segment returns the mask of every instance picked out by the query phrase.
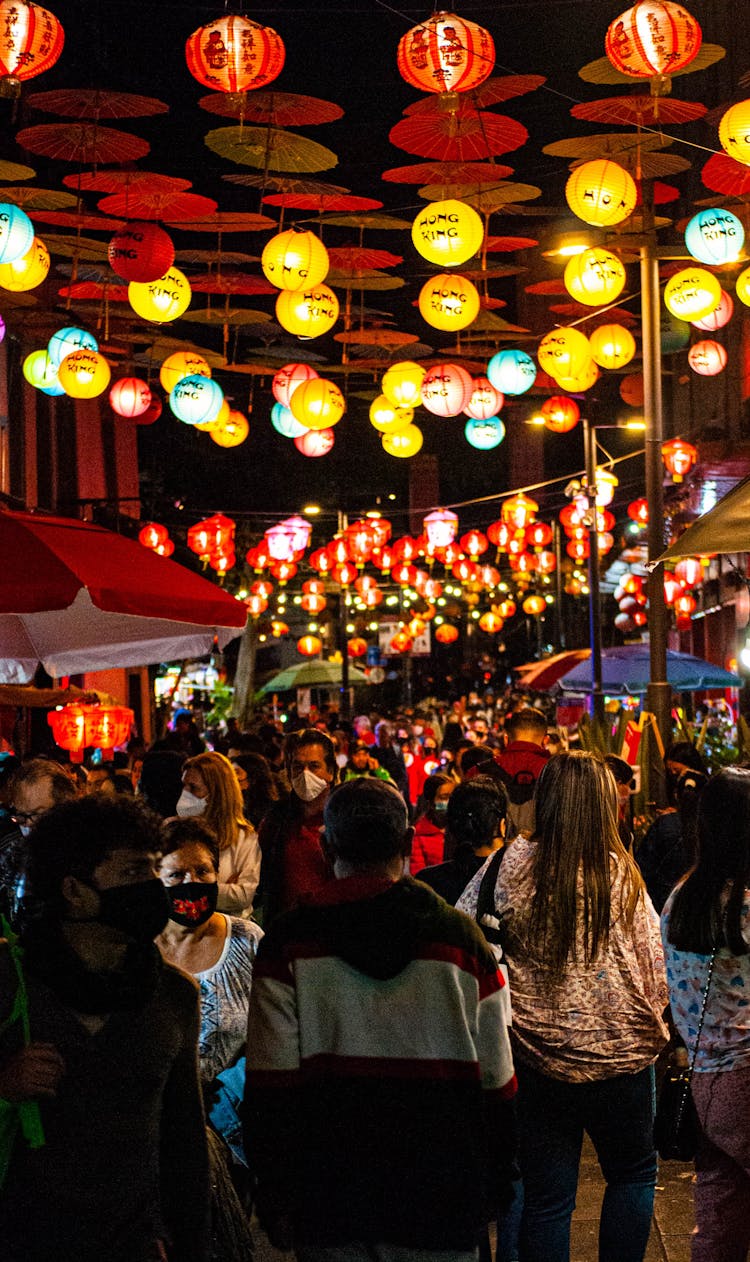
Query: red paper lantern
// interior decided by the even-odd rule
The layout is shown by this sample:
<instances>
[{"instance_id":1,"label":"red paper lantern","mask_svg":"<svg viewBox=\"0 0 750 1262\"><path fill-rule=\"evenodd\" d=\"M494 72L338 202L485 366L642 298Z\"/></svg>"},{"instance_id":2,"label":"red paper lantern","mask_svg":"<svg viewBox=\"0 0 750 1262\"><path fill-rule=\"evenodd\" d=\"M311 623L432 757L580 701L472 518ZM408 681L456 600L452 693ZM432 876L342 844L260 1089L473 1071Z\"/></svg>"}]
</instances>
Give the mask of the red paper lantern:
<instances>
[{"instance_id":1,"label":"red paper lantern","mask_svg":"<svg viewBox=\"0 0 750 1262\"><path fill-rule=\"evenodd\" d=\"M703 567L699 559L693 558L684 558L675 565L675 575L687 586L692 588L697 585L701 578L703 573Z\"/></svg>"},{"instance_id":2,"label":"red paper lantern","mask_svg":"<svg viewBox=\"0 0 750 1262\"><path fill-rule=\"evenodd\" d=\"M247 564L257 572L269 565L271 559L265 543L261 543L247 550L246 557ZM190 540L190 530L188 533L188 546L192 547Z\"/></svg>"},{"instance_id":3,"label":"red paper lantern","mask_svg":"<svg viewBox=\"0 0 750 1262\"><path fill-rule=\"evenodd\" d=\"M302 585L302 592L305 594L324 596L326 589L324 581L316 579L306 580Z\"/></svg>"},{"instance_id":4,"label":"red paper lantern","mask_svg":"<svg viewBox=\"0 0 750 1262\"><path fill-rule=\"evenodd\" d=\"M435 632L435 636L436 640L443 644L449 644L455 642L459 636L459 631L457 627L448 623L443 623L436 627Z\"/></svg>"},{"instance_id":5,"label":"red paper lantern","mask_svg":"<svg viewBox=\"0 0 750 1262\"><path fill-rule=\"evenodd\" d=\"M9 93L14 96L20 89L17 85L47 71L58 61L64 45L64 32L61 24L54 14L28 0L0 0L0 29L2 33L0 44L0 78L8 81L17 91Z\"/></svg>"},{"instance_id":6,"label":"red paper lantern","mask_svg":"<svg viewBox=\"0 0 750 1262\"><path fill-rule=\"evenodd\" d=\"M321 574L331 572L332 564L327 548L323 547L315 550L311 553L308 559L310 566Z\"/></svg>"},{"instance_id":7,"label":"red paper lantern","mask_svg":"<svg viewBox=\"0 0 750 1262\"><path fill-rule=\"evenodd\" d=\"M394 561L403 561L408 562L417 557L419 552L418 546L415 540L408 536L403 536L394 543L392 547L392 556Z\"/></svg>"},{"instance_id":8,"label":"red paper lantern","mask_svg":"<svg viewBox=\"0 0 750 1262\"><path fill-rule=\"evenodd\" d=\"M282 585L294 578L296 576L298 567L294 561L278 561L271 564L269 568L271 573L279 582Z\"/></svg>"},{"instance_id":9,"label":"red paper lantern","mask_svg":"<svg viewBox=\"0 0 750 1262\"><path fill-rule=\"evenodd\" d=\"M137 418L147 411L152 401L151 390L146 382L136 377L124 377L115 382L109 393L110 405L115 413L123 418L132 419Z\"/></svg>"},{"instance_id":10,"label":"red paper lantern","mask_svg":"<svg viewBox=\"0 0 750 1262\"><path fill-rule=\"evenodd\" d=\"M401 629L394 634L391 640L390 645L391 652L396 653L404 653L410 650L413 642L407 631Z\"/></svg>"},{"instance_id":11,"label":"red paper lantern","mask_svg":"<svg viewBox=\"0 0 750 1262\"><path fill-rule=\"evenodd\" d=\"M155 550L159 545L165 543L168 539L168 528L158 523L152 523L145 524L141 529L138 535L139 542L145 547L151 550Z\"/></svg>"},{"instance_id":12,"label":"red paper lantern","mask_svg":"<svg viewBox=\"0 0 750 1262\"><path fill-rule=\"evenodd\" d=\"M148 407L144 412L133 418L138 425L149 425L154 423L160 418L163 408L162 400L158 397L152 395L152 400Z\"/></svg>"},{"instance_id":13,"label":"red paper lantern","mask_svg":"<svg viewBox=\"0 0 750 1262\"><path fill-rule=\"evenodd\" d=\"M186 58L188 70L198 82L212 90L235 94L265 87L278 77L284 65L285 51L283 42L275 30L258 24L241 15L226 15L194 31L186 43Z\"/></svg>"},{"instance_id":14,"label":"red paper lantern","mask_svg":"<svg viewBox=\"0 0 750 1262\"><path fill-rule=\"evenodd\" d=\"M634 521L643 526L647 526L649 518L648 503L646 498L642 497L628 504L627 509L629 517Z\"/></svg>"},{"instance_id":15,"label":"red paper lantern","mask_svg":"<svg viewBox=\"0 0 750 1262\"><path fill-rule=\"evenodd\" d=\"M536 522L527 528L525 534L527 545L537 548L543 548L552 541L552 528L548 523L542 522Z\"/></svg>"},{"instance_id":16,"label":"red paper lantern","mask_svg":"<svg viewBox=\"0 0 750 1262\"><path fill-rule=\"evenodd\" d=\"M512 530L506 521L499 521L491 523L487 530L487 534L489 541L495 545L501 551L506 550L512 534Z\"/></svg>"},{"instance_id":17,"label":"red paper lantern","mask_svg":"<svg viewBox=\"0 0 750 1262\"><path fill-rule=\"evenodd\" d=\"M676 438L662 444L662 457L666 468L674 482L681 482L698 461L698 451L693 445L680 438Z\"/></svg>"},{"instance_id":18,"label":"red paper lantern","mask_svg":"<svg viewBox=\"0 0 750 1262\"><path fill-rule=\"evenodd\" d=\"M200 556L209 556L219 554L228 550L234 545L236 522L221 514L216 514L197 523L187 531L187 544L189 548Z\"/></svg>"},{"instance_id":19,"label":"red paper lantern","mask_svg":"<svg viewBox=\"0 0 750 1262\"><path fill-rule=\"evenodd\" d=\"M543 402L539 412L544 419L545 428L552 432L561 433L568 432L573 429L580 419L580 410L578 404L572 399L565 396L553 396Z\"/></svg>"},{"instance_id":20,"label":"red paper lantern","mask_svg":"<svg viewBox=\"0 0 750 1262\"><path fill-rule=\"evenodd\" d=\"M107 253L110 266L117 275L129 282L150 283L159 279L169 271L174 262L175 252L173 242L165 230L157 224L147 221L129 221L116 231L109 243Z\"/></svg>"},{"instance_id":21,"label":"red paper lantern","mask_svg":"<svg viewBox=\"0 0 750 1262\"><path fill-rule=\"evenodd\" d=\"M623 74L637 78L649 78L662 75L671 75L689 64L697 55L701 45L702 35L698 22L680 4L665 0L640 0L611 23L605 36L605 53L612 65Z\"/></svg>"},{"instance_id":22,"label":"red paper lantern","mask_svg":"<svg viewBox=\"0 0 750 1262\"><path fill-rule=\"evenodd\" d=\"M566 546L566 553L575 560L583 560L589 557L589 544L587 539L571 539Z\"/></svg>"},{"instance_id":23,"label":"red paper lantern","mask_svg":"<svg viewBox=\"0 0 750 1262\"><path fill-rule=\"evenodd\" d=\"M368 645L366 640L361 637L355 637L347 642L347 652L350 657L357 658L362 657L367 651Z\"/></svg>"},{"instance_id":24,"label":"red paper lantern","mask_svg":"<svg viewBox=\"0 0 750 1262\"><path fill-rule=\"evenodd\" d=\"M669 572L665 572L664 577L664 597L666 604L673 605L677 599L684 591L683 585L675 575Z\"/></svg>"},{"instance_id":25,"label":"red paper lantern","mask_svg":"<svg viewBox=\"0 0 750 1262\"><path fill-rule=\"evenodd\" d=\"M344 531L350 559L357 565L361 567L371 558L375 545L375 535L369 521L363 520L349 524Z\"/></svg>"},{"instance_id":26,"label":"red paper lantern","mask_svg":"<svg viewBox=\"0 0 750 1262\"><path fill-rule=\"evenodd\" d=\"M500 603L498 607L498 611L502 617L506 620L514 616L517 610L517 607L514 601L508 599Z\"/></svg>"},{"instance_id":27,"label":"red paper lantern","mask_svg":"<svg viewBox=\"0 0 750 1262\"><path fill-rule=\"evenodd\" d=\"M523 530L532 523L535 515L538 510L538 504L522 493L518 494L504 501L501 507L502 518L510 526L517 530Z\"/></svg>"},{"instance_id":28,"label":"red paper lantern","mask_svg":"<svg viewBox=\"0 0 750 1262\"><path fill-rule=\"evenodd\" d=\"M311 430L297 437L293 441L297 450L307 457L314 458L325 456L332 449L335 439L333 430L328 428L317 430Z\"/></svg>"},{"instance_id":29,"label":"red paper lantern","mask_svg":"<svg viewBox=\"0 0 750 1262\"><path fill-rule=\"evenodd\" d=\"M489 634L497 634L503 629L504 621L497 613L490 611L479 617L479 626L482 631Z\"/></svg>"},{"instance_id":30,"label":"red paper lantern","mask_svg":"<svg viewBox=\"0 0 750 1262\"><path fill-rule=\"evenodd\" d=\"M268 600L260 594L254 593L249 596L245 601L246 606L251 617L256 618L262 615L268 609Z\"/></svg>"},{"instance_id":31,"label":"red paper lantern","mask_svg":"<svg viewBox=\"0 0 750 1262\"><path fill-rule=\"evenodd\" d=\"M311 634L307 634L299 639L296 646L299 653L305 656L314 656L321 652L322 648L322 642L320 638Z\"/></svg>"},{"instance_id":32,"label":"red paper lantern","mask_svg":"<svg viewBox=\"0 0 750 1262\"><path fill-rule=\"evenodd\" d=\"M123 706L109 706L75 702L49 713L47 717L56 745L70 752L71 762L82 762L85 748L99 748L108 758L116 747L123 744L128 740L134 720L134 712Z\"/></svg>"},{"instance_id":33,"label":"red paper lantern","mask_svg":"<svg viewBox=\"0 0 750 1262\"><path fill-rule=\"evenodd\" d=\"M722 372L727 362L727 353L725 348L715 340L709 339L704 339L693 344L688 353L688 361L693 371L702 376L714 376Z\"/></svg>"},{"instance_id":34,"label":"red paper lantern","mask_svg":"<svg viewBox=\"0 0 750 1262\"><path fill-rule=\"evenodd\" d=\"M482 565L479 570L479 579L486 588L491 589L496 587L500 581L500 573L496 568L490 565Z\"/></svg>"},{"instance_id":35,"label":"red paper lantern","mask_svg":"<svg viewBox=\"0 0 750 1262\"><path fill-rule=\"evenodd\" d=\"M641 373L627 374L622 380L619 389L620 395L624 402L630 406L635 407L641 407L644 402L644 379Z\"/></svg>"},{"instance_id":36,"label":"red paper lantern","mask_svg":"<svg viewBox=\"0 0 750 1262\"><path fill-rule=\"evenodd\" d=\"M373 608L382 603L384 597L382 591L376 588L372 588L362 593L361 599L364 605L369 608Z\"/></svg>"},{"instance_id":37,"label":"red paper lantern","mask_svg":"<svg viewBox=\"0 0 750 1262\"><path fill-rule=\"evenodd\" d=\"M688 593L682 593L674 602L675 611L679 618L689 618L695 611L697 607L697 603L694 597Z\"/></svg>"},{"instance_id":38,"label":"red paper lantern","mask_svg":"<svg viewBox=\"0 0 750 1262\"><path fill-rule=\"evenodd\" d=\"M391 575L394 581L403 586L412 586L416 578L416 568L403 561L392 568Z\"/></svg>"},{"instance_id":39,"label":"red paper lantern","mask_svg":"<svg viewBox=\"0 0 750 1262\"><path fill-rule=\"evenodd\" d=\"M334 565L331 574L332 579L342 586L348 586L354 582L358 573L356 566L349 561Z\"/></svg>"},{"instance_id":40,"label":"red paper lantern","mask_svg":"<svg viewBox=\"0 0 750 1262\"><path fill-rule=\"evenodd\" d=\"M541 551L537 557L537 567L539 572L543 574L550 574L554 572L557 567L557 562L555 554L550 551Z\"/></svg>"},{"instance_id":41,"label":"red paper lantern","mask_svg":"<svg viewBox=\"0 0 750 1262\"><path fill-rule=\"evenodd\" d=\"M397 56L398 71L407 83L421 91L437 93L470 91L485 81L493 71L495 58L494 42L488 31L473 22L443 11L434 14L427 20L408 31L399 42Z\"/></svg>"},{"instance_id":42,"label":"red paper lantern","mask_svg":"<svg viewBox=\"0 0 750 1262\"><path fill-rule=\"evenodd\" d=\"M327 602L325 596L311 593L305 593L300 599L300 603L303 610L308 613L314 615L320 614L326 607Z\"/></svg>"},{"instance_id":43,"label":"red paper lantern","mask_svg":"<svg viewBox=\"0 0 750 1262\"><path fill-rule=\"evenodd\" d=\"M459 541L462 550L468 554L473 561L488 549L488 538L481 531L473 530L466 533Z\"/></svg>"},{"instance_id":44,"label":"red paper lantern","mask_svg":"<svg viewBox=\"0 0 750 1262\"><path fill-rule=\"evenodd\" d=\"M486 420L497 416L504 403L504 395L494 387L486 376L481 376L473 380L473 388L471 397L464 410L464 414L475 420Z\"/></svg>"},{"instance_id":45,"label":"red paper lantern","mask_svg":"<svg viewBox=\"0 0 750 1262\"><path fill-rule=\"evenodd\" d=\"M473 562L464 558L455 563L452 568L452 572L454 577L461 582L467 583L476 581L478 574L478 566Z\"/></svg>"},{"instance_id":46,"label":"red paper lantern","mask_svg":"<svg viewBox=\"0 0 750 1262\"><path fill-rule=\"evenodd\" d=\"M538 616L545 612L547 606L544 597L537 595L531 595L524 600L522 607L523 611L528 615L533 616Z\"/></svg>"}]
</instances>

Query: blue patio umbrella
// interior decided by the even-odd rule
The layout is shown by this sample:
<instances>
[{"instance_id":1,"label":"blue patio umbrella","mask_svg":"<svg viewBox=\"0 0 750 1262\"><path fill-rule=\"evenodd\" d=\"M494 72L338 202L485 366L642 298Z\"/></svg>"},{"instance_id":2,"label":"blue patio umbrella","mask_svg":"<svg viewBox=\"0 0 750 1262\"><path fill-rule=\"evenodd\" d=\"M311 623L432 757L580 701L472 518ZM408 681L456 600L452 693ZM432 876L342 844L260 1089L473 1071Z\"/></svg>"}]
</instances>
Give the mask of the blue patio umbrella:
<instances>
[{"instance_id":1,"label":"blue patio umbrella","mask_svg":"<svg viewBox=\"0 0 750 1262\"><path fill-rule=\"evenodd\" d=\"M638 695L647 693L650 675L649 644L640 643L605 649L602 652L602 686L605 693L612 695ZM674 651L667 651L667 678L674 691L681 692L709 689L741 688L744 681L736 674L694 656ZM592 692L591 664L588 658L576 665L560 679L560 687L565 692L580 694Z\"/></svg>"}]
</instances>

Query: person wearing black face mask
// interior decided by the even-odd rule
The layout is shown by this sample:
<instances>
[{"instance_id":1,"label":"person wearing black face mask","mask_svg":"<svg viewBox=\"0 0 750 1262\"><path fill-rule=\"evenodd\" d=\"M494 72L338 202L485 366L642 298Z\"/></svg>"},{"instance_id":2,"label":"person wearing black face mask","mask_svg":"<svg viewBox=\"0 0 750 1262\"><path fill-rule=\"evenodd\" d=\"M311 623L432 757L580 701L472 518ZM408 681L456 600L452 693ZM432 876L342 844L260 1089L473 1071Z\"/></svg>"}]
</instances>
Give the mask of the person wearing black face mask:
<instances>
[{"instance_id":1,"label":"person wearing black face mask","mask_svg":"<svg viewBox=\"0 0 750 1262\"><path fill-rule=\"evenodd\" d=\"M199 1040L200 1068L209 1121L226 1142L235 1160L245 1166L240 1119L235 1107L244 1092L244 1050L253 965L262 931L253 921L217 911L219 850L216 835L199 820L183 819L165 824L158 872L170 903L169 921L156 941L164 958L195 977L200 987L202 1016Z\"/></svg>"},{"instance_id":2,"label":"person wearing black face mask","mask_svg":"<svg viewBox=\"0 0 750 1262\"><path fill-rule=\"evenodd\" d=\"M33 829L27 841L26 892L19 912L31 1042L12 1013L18 982L7 948L0 947L0 1097L9 1102L38 1101L46 1143L32 1150L19 1134L12 1151L0 1206L0 1234L4 1262L48 1262L51 1248L57 1262L154 1262L167 1256L179 1262L207 1262L209 1194L205 1131L196 1059L199 1013L196 983L162 960L152 938L167 924L170 903L155 870L160 844L159 821L134 800L93 795L48 810Z\"/></svg>"}]
</instances>

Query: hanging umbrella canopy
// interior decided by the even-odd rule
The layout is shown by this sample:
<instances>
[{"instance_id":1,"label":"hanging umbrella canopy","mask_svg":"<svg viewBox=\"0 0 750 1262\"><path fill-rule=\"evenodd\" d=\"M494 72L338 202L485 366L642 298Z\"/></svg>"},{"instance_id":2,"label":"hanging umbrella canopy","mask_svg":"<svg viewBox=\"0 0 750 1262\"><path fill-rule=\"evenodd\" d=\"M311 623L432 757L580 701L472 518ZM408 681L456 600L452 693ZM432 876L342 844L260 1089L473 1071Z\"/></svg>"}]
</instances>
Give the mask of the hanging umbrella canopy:
<instances>
[{"instance_id":1,"label":"hanging umbrella canopy","mask_svg":"<svg viewBox=\"0 0 750 1262\"><path fill-rule=\"evenodd\" d=\"M485 108L528 93L543 85L546 81L545 76L532 74L492 77L475 89L461 94L458 103L455 94L430 94L409 105L403 112L408 116L424 112L430 113L470 109Z\"/></svg>"},{"instance_id":2,"label":"hanging umbrella canopy","mask_svg":"<svg viewBox=\"0 0 750 1262\"><path fill-rule=\"evenodd\" d=\"M366 197L332 192L322 193L273 193L263 197L263 204L322 213L326 211L360 211L380 209L383 205L382 201Z\"/></svg>"},{"instance_id":3,"label":"hanging umbrella canopy","mask_svg":"<svg viewBox=\"0 0 750 1262\"><path fill-rule=\"evenodd\" d=\"M571 115L576 118L608 125L637 126L671 125L690 122L703 117L707 111L706 105L696 102L687 102L668 97L653 96L645 94L613 96L572 106Z\"/></svg>"},{"instance_id":4,"label":"hanging umbrella canopy","mask_svg":"<svg viewBox=\"0 0 750 1262\"><path fill-rule=\"evenodd\" d=\"M24 209L27 213L31 213L42 210L58 210L76 205L77 199L73 194L57 190L47 189L30 186L23 187L15 186L7 186L2 189L2 200L10 202Z\"/></svg>"},{"instance_id":5,"label":"hanging umbrella canopy","mask_svg":"<svg viewBox=\"0 0 750 1262\"><path fill-rule=\"evenodd\" d=\"M124 92L101 89L63 89L34 93L26 97L26 104L33 108L65 117L94 120L145 117L169 112L169 105L155 98Z\"/></svg>"},{"instance_id":6,"label":"hanging umbrella canopy","mask_svg":"<svg viewBox=\"0 0 750 1262\"><path fill-rule=\"evenodd\" d=\"M477 185L490 184L513 174L513 168L490 162L423 162L388 169L381 174L384 181L396 183L467 185Z\"/></svg>"},{"instance_id":7,"label":"hanging umbrella canopy","mask_svg":"<svg viewBox=\"0 0 750 1262\"><path fill-rule=\"evenodd\" d=\"M522 249L527 249L535 247L539 244L538 239L525 236L503 236L489 236L485 238L484 247L487 253L501 252L499 253L512 252Z\"/></svg>"},{"instance_id":8,"label":"hanging umbrella canopy","mask_svg":"<svg viewBox=\"0 0 750 1262\"><path fill-rule=\"evenodd\" d=\"M122 192L126 189L158 188L164 191L185 191L193 187L190 180L159 173L142 170L109 170L92 172L79 172L63 177L63 184L78 191L95 191L110 194Z\"/></svg>"},{"instance_id":9,"label":"hanging umbrella canopy","mask_svg":"<svg viewBox=\"0 0 750 1262\"><path fill-rule=\"evenodd\" d=\"M332 193L348 194L351 190L344 186L339 186L326 182L292 175L274 174L270 172L259 174L246 172L225 174L221 177L223 181L243 187L251 187L272 190L281 192L318 193L325 195Z\"/></svg>"},{"instance_id":10,"label":"hanging umbrella canopy","mask_svg":"<svg viewBox=\"0 0 750 1262\"><path fill-rule=\"evenodd\" d=\"M424 158L458 162L483 161L516 149L528 140L528 132L524 126L512 118L486 111L467 111L456 114L433 114L423 112L403 119L392 128L389 134L391 143L408 152Z\"/></svg>"},{"instance_id":11,"label":"hanging umbrella canopy","mask_svg":"<svg viewBox=\"0 0 750 1262\"><path fill-rule=\"evenodd\" d=\"M293 173L306 172L312 173L332 168L338 164L338 157L330 149L296 133L274 127L238 127L217 128L205 135L204 142L211 151L236 163L261 169L276 170Z\"/></svg>"},{"instance_id":12,"label":"hanging umbrella canopy","mask_svg":"<svg viewBox=\"0 0 750 1262\"><path fill-rule=\"evenodd\" d=\"M400 230L411 230L412 223L394 216L372 212L351 212L351 213L327 215L321 219L320 224L341 227L355 227L361 229L370 229L379 231Z\"/></svg>"},{"instance_id":13,"label":"hanging umbrella canopy","mask_svg":"<svg viewBox=\"0 0 750 1262\"><path fill-rule=\"evenodd\" d=\"M320 660L314 660L301 663L283 670L263 685L261 692L267 694L292 690L298 687L340 687L342 680L342 663ZM353 664L349 664L349 682L351 686L367 684L367 675Z\"/></svg>"},{"instance_id":14,"label":"hanging umbrella canopy","mask_svg":"<svg viewBox=\"0 0 750 1262\"><path fill-rule=\"evenodd\" d=\"M714 154L703 167L701 178L705 187L712 191L739 197L747 196L750 192L750 168L726 154Z\"/></svg>"},{"instance_id":15,"label":"hanging umbrella canopy","mask_svg":"<svg viewBox=\"0 0 750 1262\"><path fill-rule=\"evenodd\" d=\"M328 248L329 265L334 268L353 270L399 266L403 261L403 257L385 250L360 246L342 246Z\"/></svg>"},{"instance_id":16,"label":"hanging umbrella canopy","mask_svg":"<svg viewBox=\"0 0 750 1262\"><path fill-rule=\"evenodd\" d=\"M634 78L617 70L606 56L588 63L578 71L579 75L584 81L602 85L620 85L632 87ZM723 58L727 51L720 45L703 42L695 58L686 65L677 70L670 71L670 77L678 77L707 68Z\"/></svg>"},{"instance_id":17,"label":"hanging umbrella canopy","mask_svg":"<svg viewBox=\"0 0 750 1262\"><path fill-rule=\"evenodd\" d=\"M240 233L278 229L275 220L263 215L250 212L214 211L199 218L181 217L173 219L167 218L162 222L169 229L197 232Z\"/></svg>"},{"instance_id":18,"label":"hanging umbrella canopy","mask_svg":"<svg viewBox=\"0 0 750 1262\"><path fill-rule=\"evenodd\" d=\"M744 552L748 550L750 538L750 476L740 482L711 509L696 520L654 563L674 561L684 557L715 553L722 554Z\"/></svg>"},{"instance_id":19,"label":"hanging umbrella canopy","mask_svg":"<svg viewBox=\"0 0 750 1262\"><path fill-rule=\"evenodd\" d=\"M646 694L650 679L650 645L638 643L602 650L602 686L605 693L622 696ZM739 676L713 664L691 655L667 650L667 680L675 692L701 691L711 689L740 688L744 682ZM593 689L590 661L586 660L569 670L560 680L561 690L571 693L590 693ZM587 649L587 658L591 655Z\"/></svg>"},{"instance_id":20,"label":"hanging umbrella canopy","mask_svg":"<svg viewBox=\"0 0 750 1262\"><path fill-rule=\"evenodd\" d=\"M124 226L125 221L121 219L109 218L101 215L52 210L48 211L34 211L34 218L36 222L75 229L83 231L99 231L112 233Z\"/></svg>"},{"instance_id":21,"label":"hanging umbrella canopy","mask_svg":"<svg viewBox=\"0 0 750 1262\"><path fill-rule=\"evenodd\" d=\"M249 122L272 124L277 127L317 125L336 121L343 116L344 110L335 103L312 96L273 90L261 90L237 94L211 93L201 98L198 103L202 109L221 116L235 118Z\"/></svg>"},{"instance_id":22,"label":"hanging umbrella canopy","mask_svg":"<svg viewBox=\"0 0 750 1262\"><path fill-rule=\"evenodd\" d=\"M114 164L135 161L145 156L151 150L148 142L129 133L92 123L69 123L43 124L23 129L16 136L16 141L23 149L55 160L79 163L83 165Z\"/></svg>"},{"instance_id":23,"label":"hanging umbrella canopy","mask_svg":"<svg viewBox=\"0 0 750 1262\"><path fill-rule=\"evenodd\" d=\"M29 166L5 160L0 160L0 180L14 181L12 182L29 180L36 176L36 171Z\"/></svg>"},{"instance_id":24,"label":"hanging umbrella canopy","mask_svg":"<svg viewBox=\"0 0 750 1262\"><path fill-rule=\"evenodd\" d=\"M0 546L4 560L0 581L0 682L23 683L32 679L39 663L53 676L197 656L210 652L216 634L221 647L240 633L246 622L246 607L213 584L172 561L158 556L133 540L79 520L0 511Z\"/></svg>"},{"instance_id":25,"label":"hanging umbrella canopy","mask_svg":"<svg viewBox=\"0 0 750 1262\"><path fill-rule=\"evenodd\" d=\"M106 214L123 216L127 219L172 221L203 218L213 214L218 208L218 203L212 199L198 194L145 184L126 187L123 191L103 197L98 203L99 210Z\"/></svg>"}]
</instances>

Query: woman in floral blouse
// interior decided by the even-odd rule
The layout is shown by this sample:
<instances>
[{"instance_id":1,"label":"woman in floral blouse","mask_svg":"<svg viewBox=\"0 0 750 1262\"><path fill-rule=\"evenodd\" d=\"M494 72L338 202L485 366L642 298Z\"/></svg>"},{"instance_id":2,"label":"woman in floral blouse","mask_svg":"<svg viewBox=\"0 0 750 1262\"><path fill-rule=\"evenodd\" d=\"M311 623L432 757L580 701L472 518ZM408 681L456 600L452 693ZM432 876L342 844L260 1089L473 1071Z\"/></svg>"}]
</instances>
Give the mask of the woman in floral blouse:
<instances>
[{"instance_id":1,"label":"woman in floral blouse","mask_svg":"<svg viewBox=\"0 0 750 1262\"><path fill-rule=\"evenodd\" d=\"M607 1185L600 1218L599 1262L643 1262L650 1230L656 1174L656 1155L653 1147L654 1061L668 1037L662 1014L668 1000L659 925L636 865L618 837L616 786L612 774L597 755L573 751L552 757L541 772L536 791L536 830L530 839L520 836L511 844L499 869L495 897L510 977L514 1055L519 1084L518 1105L520 1156L525 1200L520 1249L520 1262L569 1262L570 1226L575 1201L583 1134L591 1136ZM484 869L480 869L456 906L473 914Z\"/></svg>"},{"instance_id":2,"label":"woman in floral blouse","mask_svg":"<svg viewBox=\"0 0 750 1262\"><path fill-rule=\"evenodd\" d=\"M750 769L727 768L707 782L698 807L698 859L693 869L667 900L662 917L671 1006L675 1024L692 1058L712 951L717 948L691 1087L704 1132L696 1160L695 1208L697 1228L692 1244L692 1262L744 1262L750 1250Z\"/></svg>"}]
</instances>

